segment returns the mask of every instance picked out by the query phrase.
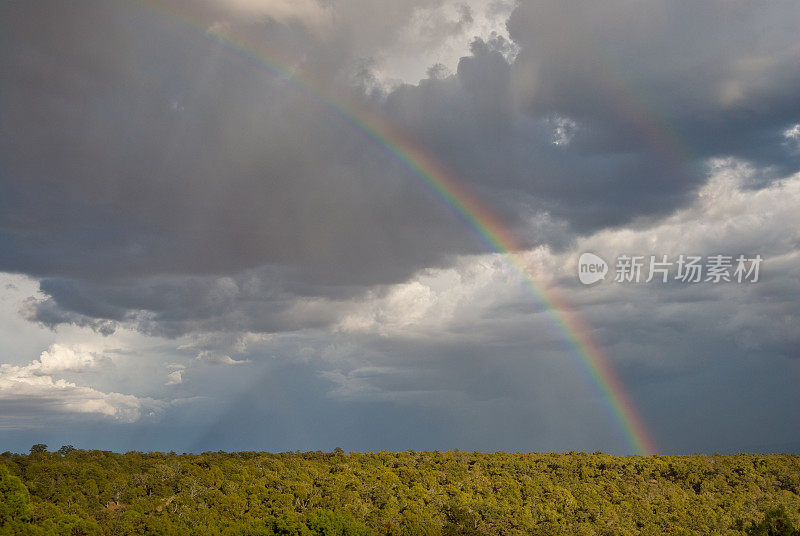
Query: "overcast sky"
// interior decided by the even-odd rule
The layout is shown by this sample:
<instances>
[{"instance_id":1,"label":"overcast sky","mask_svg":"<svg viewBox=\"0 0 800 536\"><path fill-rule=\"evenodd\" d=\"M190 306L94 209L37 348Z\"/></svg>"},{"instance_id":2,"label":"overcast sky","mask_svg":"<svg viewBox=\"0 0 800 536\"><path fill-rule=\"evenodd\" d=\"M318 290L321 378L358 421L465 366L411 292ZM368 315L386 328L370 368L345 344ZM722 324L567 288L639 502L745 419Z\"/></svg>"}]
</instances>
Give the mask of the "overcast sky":
<instances>
[{"instance_id":1,"label":"overcast sky","mask_svg":"<svg viewBox=\"0 0 800 536\"><path fill-rule=\"evenodd\" d=\"M385 146L355 125L336 104L368 111L434 160L498 220L523 248L518 253L538 286L567 303L603 351L661 453L800 451L800 40L797 36L800 8L795 0L626 1L384 0L84 0L0 0L0 450L25 451L34 443L118 450L418 450L599 451L626 454L636 450L568 340L506 256L490 249L467 220ZM681 256L762 258L757 280L683 282L674 276L645 282L650 255L676 262ZM607 278L588 286L578 279L578 257L592 251L609 263ZM620 255L644 257L643 282L614 281Z\"/></svg>"}]
</instances>

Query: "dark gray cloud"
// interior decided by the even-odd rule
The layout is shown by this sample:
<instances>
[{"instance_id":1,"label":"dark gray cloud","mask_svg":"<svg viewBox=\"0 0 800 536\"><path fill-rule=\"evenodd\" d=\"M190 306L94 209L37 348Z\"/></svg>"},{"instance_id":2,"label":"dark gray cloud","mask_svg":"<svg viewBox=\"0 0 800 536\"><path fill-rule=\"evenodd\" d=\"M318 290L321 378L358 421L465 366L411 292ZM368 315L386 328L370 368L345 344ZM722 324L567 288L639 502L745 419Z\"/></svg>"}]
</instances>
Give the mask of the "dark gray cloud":
<instances>
[{"instance_id":1,"label":"dark gray cloud","mask_svg":"<svg viewBox=\"0 0 800 536\"><path fill-rule=\"evenodd\" d=\"M353 293L360 286L401 280L420 267L440 263L451 253L481 248L460 221L395 160L327 107L275 74L208 38L198 30L124 3L40 4L35 2L3 4L2 84L3 198L0 269L48 277L42 289L54 298L39 305L33 317L51 326L60 321L90 324L89 318L128 320L134 310L148 310L161 333L232 325L211 316L258 314L249 327L258 330L290 329L298 323L275 316L289 305L290 295ZM227 303L201 304L214 275L237 275L264 265L284 274L264 281L255 300L268 305L231 312ZM271 45L298 58L309 56L307 69L323 59L308 51L327 51L302 29L269 22L245 25L243 32L258 33L260 47ZM333 79L340 63L322 61Z\"/></svg>"},{"instance_id":2,"label":"dark gray cloud","mask_svg":"<svg viewBox=\"0 0 800 536\"><path fill-rule=\"evenodd\" d=\"M435 194L384 149L301 88L203 33L213 27L311 77L329 94L354 96L388 117L468 185L529 242L563 245L576 235L667 214L686 203L707 178L702 162L709 156L732 155L756 162L769 173L796 168L798 155L785 147L783 131L800 120L798 57L791 3L590 3L569 7L559 2L521 3L508 22L512 42L499 36L476 40L450 76L434 70L426 81L362 95L350 84L370 78L362 52L392 39L399 30L386 23L360 25L353 13L380 8L360 2L332 6L346 15L322 33L313 21L249 16L221 1L165 3L196 22L192 25L131 2L43 2L4 2L0 40L0 187L0 270L36 275L47 297L26 303L25 316L51 326L67 322L109 332L116 323L129 323L148 333L175 336L190 332L246 331L273 332L333 325L343 313L336 300L356 296L376 285L403 282L419 269L445 265L458 255L484 251L470 230ZM391 3L401 21L436 2ZM554 226L531 230L533 216L547 217ZM471 23L464 10L458 25Z\"/></svg>"},{"instance_id":3,"label":"dark gray cloud","mask_svg":"<svg viewBox=\"0 0 800 536\"><path fill-rule=\"evenodd\" d=\"M284 281L269 270L245 271L236 277L177 276L102 282L61 278L40 280L40 290L49 297L41 299L31 298L24 303L21 310L25 317L51 327L63 323L90 327L102 333L112 332L116 323L124 323L151 335L173 337L190 332L274 332L326 326L337 320L337 302L331 299L321 300L308 298L284 289Z\"/></svg>"},{"instance_id":4,"label":"dark gray cloud","mask_svg":"<svg viewBox=\"0 0 800 536\"><path fill-rule=\"evenodd\" d=\"M637 151L655 134L641 128L651 122L650 128L663 130L689 158L733 155L796 168L798 161L779 151L783 128L798 121L800 106L795 96L800 80L796 66L799 54L793 22L797 15L797 4L790 1L766 2L718 1L699 3L688 1L671 2L649 1L633 6L625 2L580 2L567 7L556 1L522 2L509 21L510 34L522 49L515 63L515 92L520 105L525 109L543 111L553 110L597 124L606 139L606 148Z\"/></svg>"}]
</instances>

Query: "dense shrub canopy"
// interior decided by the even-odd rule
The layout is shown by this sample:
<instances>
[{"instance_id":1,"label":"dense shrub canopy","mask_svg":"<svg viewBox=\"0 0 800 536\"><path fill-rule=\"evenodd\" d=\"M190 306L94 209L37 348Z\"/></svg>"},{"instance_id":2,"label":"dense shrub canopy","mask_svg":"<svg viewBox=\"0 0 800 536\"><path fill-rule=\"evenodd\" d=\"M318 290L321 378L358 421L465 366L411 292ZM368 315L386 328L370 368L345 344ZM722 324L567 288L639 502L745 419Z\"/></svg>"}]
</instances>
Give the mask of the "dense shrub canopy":
<instances>
[{"instance_id":1,"label":"dense shrub canopy","mask_svg":"<svg viewBox=\"0 0 800 536\"><path fill-rule=\"evenodd\" d=\"M309 536L392 535L513 535L800 534L800 455L769 455L617 457L601 454L527 454L447 452L358 453L208 453L197 455L129 452L125 454L67 448L52 454L37 447L30 455L0 454L0 534L56 535L305 535Z\"/></svg>"}]
</instances>

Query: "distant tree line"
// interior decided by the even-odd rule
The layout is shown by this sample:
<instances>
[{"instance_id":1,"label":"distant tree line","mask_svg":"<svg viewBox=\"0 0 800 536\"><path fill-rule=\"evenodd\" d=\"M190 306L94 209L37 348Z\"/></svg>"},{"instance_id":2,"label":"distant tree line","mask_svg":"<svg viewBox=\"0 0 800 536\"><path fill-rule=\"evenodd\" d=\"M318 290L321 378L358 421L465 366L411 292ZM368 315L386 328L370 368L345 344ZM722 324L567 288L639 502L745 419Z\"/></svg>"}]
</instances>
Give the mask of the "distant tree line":
<instances>
[{"instance_id":1,"label":"distant tree line","mask_svg":"<svg viewBox=\"0 0 800 536\"><path fill-rule=\"evenodd\" d=\"M46 445L36 444L28 455L0 453L0 535L65 536L123 535L204 536L351 536L568 535L572 536L709 535L800 536L800 455L748 455L617 457L599 453L531 454L449 452L347 453L342 451L274 454L253 452L193 454L86 451L68 445L49 453Z\"/></svg>"}]
</instances>

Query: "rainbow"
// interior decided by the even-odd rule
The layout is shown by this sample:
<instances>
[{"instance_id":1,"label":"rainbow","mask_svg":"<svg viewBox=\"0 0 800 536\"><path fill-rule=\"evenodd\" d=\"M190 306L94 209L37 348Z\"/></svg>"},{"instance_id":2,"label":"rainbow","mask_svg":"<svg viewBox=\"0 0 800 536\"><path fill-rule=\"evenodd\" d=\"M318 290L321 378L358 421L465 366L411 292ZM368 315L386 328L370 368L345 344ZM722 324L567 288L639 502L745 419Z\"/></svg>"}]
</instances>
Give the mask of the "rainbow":
<instances>
[{"instance_id":1,"label":"rainbow","mask_svg":"<svg viewBox=\"0 0 800 536\"><path fill-rule=\"evenodd\" d=\"M461 182L450 173L430 154L425 151L383 118L373 112L358 106L355 102L345 103L335 100L309 78L301 75L264 54L253 50L230 37L208 31L201 22L192 20L189 16L151 0L135 0L136 3L189 25L243 58L286 81L313 101L319 102L341 119L375 141L393 155L428 186L456 213L470 226L493 251L504 256L548 314L555 325L562 333L610 409L619 425L630 448L640 455L650 455L659 451L626 390L602 349L593 338L591 328L579 319L570 306L554 291L539 284L535 275L522 254L525 248L504 223ZM659 131L649 123L645 132L655 138Z\"/></svg>"}]
</instances>

